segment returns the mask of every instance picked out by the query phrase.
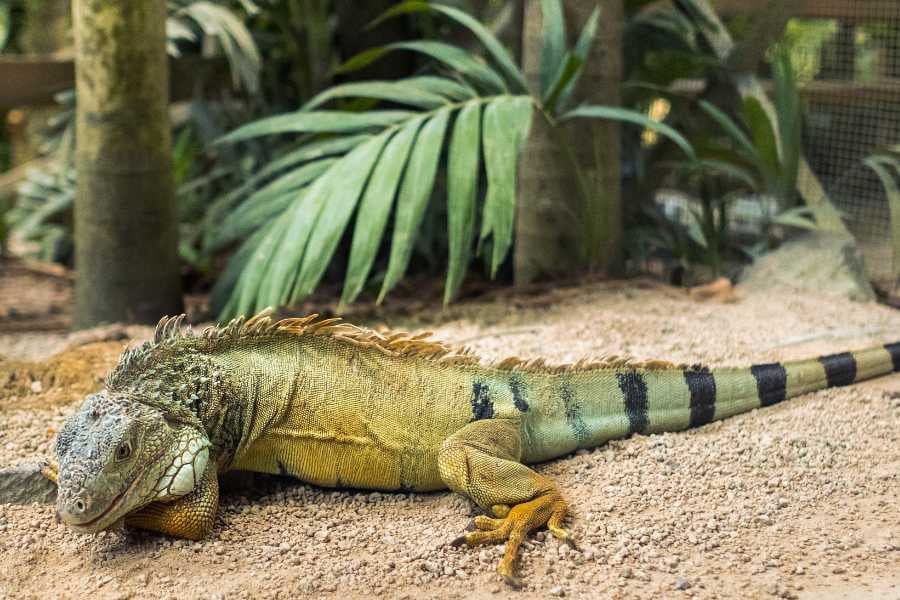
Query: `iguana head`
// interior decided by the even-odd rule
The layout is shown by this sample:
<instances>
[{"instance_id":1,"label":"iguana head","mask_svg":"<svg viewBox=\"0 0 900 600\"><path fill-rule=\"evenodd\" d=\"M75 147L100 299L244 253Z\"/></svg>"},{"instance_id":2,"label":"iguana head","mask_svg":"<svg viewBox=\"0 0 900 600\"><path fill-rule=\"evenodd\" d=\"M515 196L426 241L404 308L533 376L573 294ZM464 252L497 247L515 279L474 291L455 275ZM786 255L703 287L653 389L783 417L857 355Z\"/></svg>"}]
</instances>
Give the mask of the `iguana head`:
<instances>
[{"instance_id":1,"label":"iguana head","mask_svg":"<svg viewBox=\"0 0 900 600\"><path fill-rule=\"evenodd\" d=\"M132 512L154 501L165 501L190 493L200 480L209 459L209 442L205 434L196 426L172 419L158 408L138 401L126 395L105 391L88 397L78 411L67 420L59 434L55 449L59 460L57 513L60 519L77 530L91 532L103 530Z\"/></svg>"}]
</instances>

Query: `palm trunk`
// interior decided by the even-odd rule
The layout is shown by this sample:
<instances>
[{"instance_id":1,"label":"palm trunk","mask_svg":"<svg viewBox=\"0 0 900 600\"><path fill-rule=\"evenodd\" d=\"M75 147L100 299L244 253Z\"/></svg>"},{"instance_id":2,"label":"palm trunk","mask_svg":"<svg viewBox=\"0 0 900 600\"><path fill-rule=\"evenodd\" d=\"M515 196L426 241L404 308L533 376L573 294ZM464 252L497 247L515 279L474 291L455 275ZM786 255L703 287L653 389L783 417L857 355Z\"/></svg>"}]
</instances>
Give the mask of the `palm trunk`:
<instances>
[{"instance_id":1,"label":"palm trunk","mask_svg":"<svg viewBox=\"0 0 900 600\"><path fill-rule=\"evenodd\" d=\"M87 327L103 322L153 322L163 314L177 313L181 308L177 239L177 218L171 160L171 137L168 115L168 65L165 49L166 2L151 0L130 0L122 3L105 0L74 0L73 11L76 45L78 186L75 209L76 279L76 327Z\"/></svg>"},{"instance_id":2,"label":"palm trunk","mask_svg":"<svg viewBox=\"0 0 900 600\"><path fill-rule=\"evenodd\" d=\"M622 235L619 126L611 122L580 123L555 128L547 118L537 116L521 164L514 259L515 281L519 286L543 278L564 278L573 276L586 268L606 274L616 271L620 261ZM592 104L619 105L622 69L621 40L623 9L621 0L603 0L599 2L603 12L597 41L587 59L575 98ZM525 72L533 89L539 88L542 20L539 2L526 2L525 7L523 42L523 63ZM567 20L571 30L577 34L597 4L597 0L574 0L565 3Z\"/></svg>"}]
</instances>

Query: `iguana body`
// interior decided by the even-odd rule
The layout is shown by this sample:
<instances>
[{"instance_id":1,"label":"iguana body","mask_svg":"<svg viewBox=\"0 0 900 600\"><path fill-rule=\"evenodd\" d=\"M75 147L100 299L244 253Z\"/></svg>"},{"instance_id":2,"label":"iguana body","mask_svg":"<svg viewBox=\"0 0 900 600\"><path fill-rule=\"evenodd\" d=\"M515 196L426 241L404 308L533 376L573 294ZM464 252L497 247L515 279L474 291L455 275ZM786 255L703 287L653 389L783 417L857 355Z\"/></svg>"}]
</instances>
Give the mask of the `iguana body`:
<instances>
[{"instance_id":1,"label":"iguana body","mask_svg":"<svg viewBox=\"0 0 900 600\"><path fill-rule=\"evenodd\" d=\"M799 362L712 371L660 362L638 363L617 359L559 367L513 359L486 366L467 353L409 334L384 335L331 321L292 319L275 323L263 315L195 336L181 330L181 318L161 320L154 341L127 352L107 381L107 391L89 398L59 435L59 513L63 520L81 530L96 531L124 518L129 524L185 537L202 538L213 525L217 504L217 474L232 468L288 475L322 486L423 491L449 488L464 494L495 517L477 517L475 530L459 539L469 544L509 541L499 572L511 582L518 546L530 530L546 524L553 534L570 542L561 525L567 507L553 481L525 466L633 434L682 430L827 387L848 384L900 370L900 344Z\"/></svg>"}]
</instances>

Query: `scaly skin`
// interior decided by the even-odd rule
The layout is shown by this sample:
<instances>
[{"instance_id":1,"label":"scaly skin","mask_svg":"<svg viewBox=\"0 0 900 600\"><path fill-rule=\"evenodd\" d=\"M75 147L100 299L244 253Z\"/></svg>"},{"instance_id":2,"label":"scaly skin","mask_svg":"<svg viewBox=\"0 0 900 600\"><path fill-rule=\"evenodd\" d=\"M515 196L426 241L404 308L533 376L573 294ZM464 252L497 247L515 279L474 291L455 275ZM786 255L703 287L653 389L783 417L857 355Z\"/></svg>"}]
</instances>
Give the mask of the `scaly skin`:
<instances>
[{"instance_id":1,"label":"scaly skin","mask_svg":"<svg viewBox=\"0 0 900 600\"><path fill-rule=\"evenodd\" d=\"M289 475L320 486L422 491L450 488L469 497L488 514L475 519L475 528L454 543L471 545L508 542L498 573L515 585L514 565L521 542L531 530L545 525L555 537L573 543L562 524L568 507L554 481L525 466L636 433L682 430L830 386L845 385L900 370L900 344L793 363L711 371L655 361L642 364L620 359L558 367L514 359L483 366L473 356L411 334L382 335L331 320L293 319L273 323L265 313L245 322L241 319L197 336L181 329L181 317L161 320L154 340L125 353L101 393L89 397L64 426L57 441L58 471L46 470L59 483L58 514L63 521L80 531L98 531L122 520L128 525L193 539L204 537L213 526L218 502L217 475L232 468Z\"/></svg>"}]
</instances>

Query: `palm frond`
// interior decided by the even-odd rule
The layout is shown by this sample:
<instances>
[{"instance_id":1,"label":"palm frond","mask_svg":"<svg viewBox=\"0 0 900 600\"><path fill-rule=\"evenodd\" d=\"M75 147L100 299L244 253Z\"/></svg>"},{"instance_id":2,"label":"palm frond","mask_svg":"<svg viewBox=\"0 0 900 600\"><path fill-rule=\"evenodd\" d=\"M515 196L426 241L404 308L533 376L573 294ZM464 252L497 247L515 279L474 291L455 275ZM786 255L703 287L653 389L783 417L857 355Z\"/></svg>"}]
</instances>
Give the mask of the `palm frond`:
<instances>
[{"instance_id":1,"label":"palm frond","mask_svg":"<svg viewBox=\"0 0 900 600\"><path fill-rule=\"evenodd\" d=\"M447 303L457 295L476 245L491 249L485 260L495 276L513 245L518 161L528 139L534 110L542 110L553 121L559 107L567 103L595 38L600 13L595 10L572 49L554 48L546 60L553 106L542 104L543 95L525 94L524 77L497 39L481 24L455 8L443 4L408 1L391 8L382 18L425 11L442 15L470 30L487 50L487 62L460 48L436 41L399 42L366 51L344 63L342 71L358 70L394 51L411 51L427 56L443 75L421 75L396 81L375 81L341 84L319 94L298 111L270 117L244 126L218 140L220 144L234 144L265 136L299 136L297 148L256 173L249 184L220 202L232 211L213 247L222 247L248 235L213 294L221 318L298 300L313 292L334 258L338 245L355 218L341 303L352 303L366 287L385 237L390 240L378 301L382 301L406 274L446 155L446 195L449 262L444 297ZM566 113L561 119L600 118L635 123L666 135L694 159L694 149L677 131L640 113L612 107L585 106ZM376 107L363 113L328 108L334 100L358 98L376 102ZM547 26L564 37L564 27L551 15ZM550 1L543 3L553 11L561 7Z\"/></svg>"}]
</instances>

